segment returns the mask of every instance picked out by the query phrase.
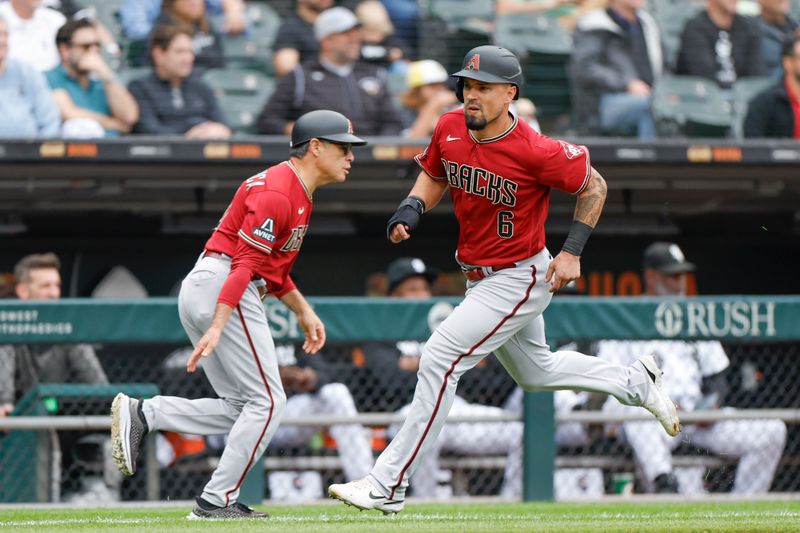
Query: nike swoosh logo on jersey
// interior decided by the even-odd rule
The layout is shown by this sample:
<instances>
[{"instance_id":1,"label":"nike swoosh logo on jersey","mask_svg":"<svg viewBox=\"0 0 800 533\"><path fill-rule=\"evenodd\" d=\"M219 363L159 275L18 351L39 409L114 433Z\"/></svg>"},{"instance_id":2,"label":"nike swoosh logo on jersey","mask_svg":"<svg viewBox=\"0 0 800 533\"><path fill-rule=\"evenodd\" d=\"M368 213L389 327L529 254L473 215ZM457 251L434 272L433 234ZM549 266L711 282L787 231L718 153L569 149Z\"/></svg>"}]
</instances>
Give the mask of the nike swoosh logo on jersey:
<instances>
[{"instance_id":1,"label":"nike swoosh logo on jersey","mask_svg":"<svg viewBox=\"0 0 800 533\"><path fill-rule=\"evenodd\" d=\"M447 142L458 140L460 140L460 138L458 137L452 137L449 133L446 139Z\"/></svg>"},{"instance_id":2,"label":"nike swoosh logo on jersey","mask_svg":"<svg viewBox=\"0 0 800 533\"><path fill-rule=\"evenodd\" d=\"M302 207L298 209L298 214L302 214L306 208Z\"/></svg>"}]
</instances>

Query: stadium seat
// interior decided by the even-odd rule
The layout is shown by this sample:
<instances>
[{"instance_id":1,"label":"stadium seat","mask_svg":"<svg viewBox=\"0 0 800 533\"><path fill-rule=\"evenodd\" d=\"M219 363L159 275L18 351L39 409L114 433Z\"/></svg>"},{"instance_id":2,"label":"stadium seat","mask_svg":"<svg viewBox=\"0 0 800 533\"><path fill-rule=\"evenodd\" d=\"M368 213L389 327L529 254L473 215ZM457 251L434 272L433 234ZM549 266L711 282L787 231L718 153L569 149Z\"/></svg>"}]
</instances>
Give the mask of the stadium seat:
<instances>
[{"instance_id":1,"label":"stadium seat","mask_svg":"<svg viewBox=\"0 0 800 533\"><path fill-rule=\"evenodd\" d=\"M231 127L239 133L255 133L255 122L262 107L275 88L275 80L262 72L253 70L225 68L209 70L204 75L204 79L212 86Z\"/></svg>"},{"instance_id":2,"label":"stadium seat","mask_svg":"<svg viewBox=\"0 0 800 533\"><path fill-rule=\"evenodd\" d=\"M260 41L246 36L231 37L223 36L222 42L223 52L226 59L226 64L231 67L254 69L259 70L266 74L272 74L272 58L271 43L267 45Z\"/></svg>"},{"instance_id":3,"label":"stadium seat","mask_svg":"<svg viewBox=\"0 0 800 533\"><path fill-rule=\"evenodd\" d=\"M499 45L507 48L522 56L526 56L529 52L546 54L567 55L571 54L572 48L572 37L558 22L555 18L539 14L511 14L500 16L496 19L495 42Z\"/></svg>"},{"instance_id":4,"label":"stadium seat","mask_svg":"<svg viewBox=\"0 0 800 533\"><path fill-rule=\"evenodd\" d=\"M469 18L476 18L484 20L490 20L494 18L494 2L491 0L429 0L428 5L428 16L442 19L446 21L461 20Z\"/></svg>"},{"instance_id":5,"label":"stadium seat","mask_svg":"<svg viewBox=\"0 0 800 533\"><path fill-rule=\"evenodd\" d=\"M743 138L743 127L749 104L752 99L759 94L776 83L776 79L766 76L761 77L752 77L742 78L736 81L732 88L733 121L732 130L734 138Z\"/></svg>"},{"instance_id":6,"label":"stadium seat","mask_svg":"<svg viewBox=\"0 0 800 533\"><path fill-rule=\"evenodd\" d=\"M117 73L117 75L121 83L126 86L133 80L149 76L153 69L149 66L144 66L134 67L128 66L120 69Z\"/></svg>"},{"instance_id":7,"label":"stadium seat","mask_svg":"<svg viewBox=\"0 0 800 533\"><path fill-rule=\"evenodd\" d=\"M685 76L663 76L653 86L653 113L659 136L716 137L723 137L729 135L732 124L732 106L722 90L712 81L701 77Z\"/></svg>"},{"instance_id":8,"label":"stadium seat","mask_svg":"<svg viewBox=\"0 0 800 533\"><path fill-rule=\"evenodd\" d=\"M203 74L204 79L215 91L218 98L233 96L248 96L262 98L262 104L274 88L274 80L257 70L230 68L210 69Z\"/></svg>"},{"instance_id":9,"label":"stadium seat","mask_svg":"<svg viewBox=\"0 0 800 533\"><path fill-rule=\"evenodd\" d=\"M680 46L682 32L686 22L692 18L704 8L704 3L669 0L661 0L654 3L653 15L660 29L666 62L671 70L675 67Z\"/></svg>"},{"instance_id":10,"label":"stadium seat","mask_svg":"<svg viewBox=\"0 0 800 533\"><path fill-rule=\"evenodd\" d=\"M246 3L246 14L251 26L251 34L252 38L260 43L271 46L274 41L281 24L281 19L277 12L267 3L263 1L250 1Z\"/></svg>"}]
</instances>

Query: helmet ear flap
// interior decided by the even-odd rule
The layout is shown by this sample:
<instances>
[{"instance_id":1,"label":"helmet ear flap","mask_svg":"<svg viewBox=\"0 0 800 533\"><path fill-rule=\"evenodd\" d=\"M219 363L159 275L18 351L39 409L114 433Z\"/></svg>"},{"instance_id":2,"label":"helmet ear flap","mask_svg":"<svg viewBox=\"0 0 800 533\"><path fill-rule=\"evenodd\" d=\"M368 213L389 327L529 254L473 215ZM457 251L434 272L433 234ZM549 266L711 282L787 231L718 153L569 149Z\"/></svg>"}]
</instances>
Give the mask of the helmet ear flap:
<instances>
[{"instance_id":1,"label":"helmet ear flap","mask_svg":"<svg viewBox=\"0 0 800 533\"><path fill-rule=\"evenodd\" d=\"M457 79L456 88L456 95L459 101L462 103L464 102L463 91L464 86L464 82L462 77L458 77Z\"/></svg>"}]
</instances>

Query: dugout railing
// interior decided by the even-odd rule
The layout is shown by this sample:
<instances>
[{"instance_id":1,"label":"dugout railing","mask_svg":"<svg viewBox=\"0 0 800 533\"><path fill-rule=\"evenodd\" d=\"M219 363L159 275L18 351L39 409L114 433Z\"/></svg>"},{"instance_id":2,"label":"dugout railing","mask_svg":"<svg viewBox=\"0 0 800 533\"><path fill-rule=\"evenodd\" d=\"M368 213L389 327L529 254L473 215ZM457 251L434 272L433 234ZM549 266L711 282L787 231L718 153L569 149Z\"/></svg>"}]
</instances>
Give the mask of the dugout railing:
<instances>
[{"instance_id":1,"label":"dugout railing","mask_svg":"<svg viewBox=\"0 0 800 533\"><path fill-rule=\"evenodd\" d=\"M777 373L790 382L798 372L797 347L800 298L791 296L773 297L730 296L683 299L619 298L556 298L546 313L548 340L553 346L568 339L719 339L737 346L745 353L754 346L782 346L774 360L782 365ZM178 319L174 299L154 299L131 301L64 300L57 302L0 301L0 344L89 342L107 345L131 344L143 346L154 343L187 343ZM354 343L371 340L426 339L429 335L429 316L441 315L442 308L458 302L453 299L436 299L422 303L373 298L314 298L310 299L327 327L329 343ZM551 393L534 393L525 396L525 500L553 499L553 468L564 463L552 438L556 420ZM800 394L787 381L771 396L778 401L772 405L756 398L734 412L689 413L684 421L705 421L728 417L752 418L775 417L786 421L795 437L800 416ZM12 429L17 432L86 427L103 430L109 424L106 416L35 417L13 416L0 420L0 430L7 439ZM279 302L271 301L266 305L276 341L294 342L302 337L292 314ZM560 414L557 421L600 422L620 421L623 417L586 411ZM390 413L365 413L358 416L366 422L388 425L394 415ZM482 462L464 457L461 465L480 464L494 468L502 467L502 458L484 458ZM785 453L791 458L787 465L797 471L797 438L793 438ZM567 459L567 464L580 464L580 460L609 461L592 455ZM283 424L314 424L314 418L284 419ZM147 488L137 496L152 498L157 492L149 480ZM253 491L262 490L264 481L259 468ZM457 469L459 458L444 460ZM5 454L0 460L14 462L16 457ZM775 387L777 382L768 378L764 386ZM267 467L277 462L267 456ZM335 463L335 458L328 458L326 464Z\"/></svg>"}]
</instances>

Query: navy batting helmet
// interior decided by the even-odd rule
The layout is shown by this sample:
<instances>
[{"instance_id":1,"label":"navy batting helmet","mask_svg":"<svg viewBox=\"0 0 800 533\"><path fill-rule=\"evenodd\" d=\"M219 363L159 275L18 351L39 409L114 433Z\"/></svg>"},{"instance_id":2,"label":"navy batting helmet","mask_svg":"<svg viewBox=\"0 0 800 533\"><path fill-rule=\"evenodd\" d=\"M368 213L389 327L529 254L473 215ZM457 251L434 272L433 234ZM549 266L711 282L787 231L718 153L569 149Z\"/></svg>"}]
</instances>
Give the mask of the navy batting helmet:
<instances>
[{"instance_id":1,"label":"navy batting helmet","mask_svg":"<svg viewBox=\"0 0 800 533\"><path fill-rule=\"evenodd\" d=\"M520 97L520 92L523 81L522 69L518 58L510 51L502 47L490 45L485 45L474 48L468 52L464 58L461 70L451 75L458 78L456 92L459 101L463 102L463 78L469 78L488 83L512 83L516 88L515 100Z\"/></svg>"},{"instance_id":2,"label":"navy batting helmet","mask_svg":"<svg viewBox=\"0 0 800 533\"><path fill-rule=\"evenodd\" d=\"M290 146L294 148L315 138L343 144L366 145L366 141L354 135L351 121L342 114L331 110L316 110L307 113L298 118L293 127Z\"/></svg>"}]
</instances>

